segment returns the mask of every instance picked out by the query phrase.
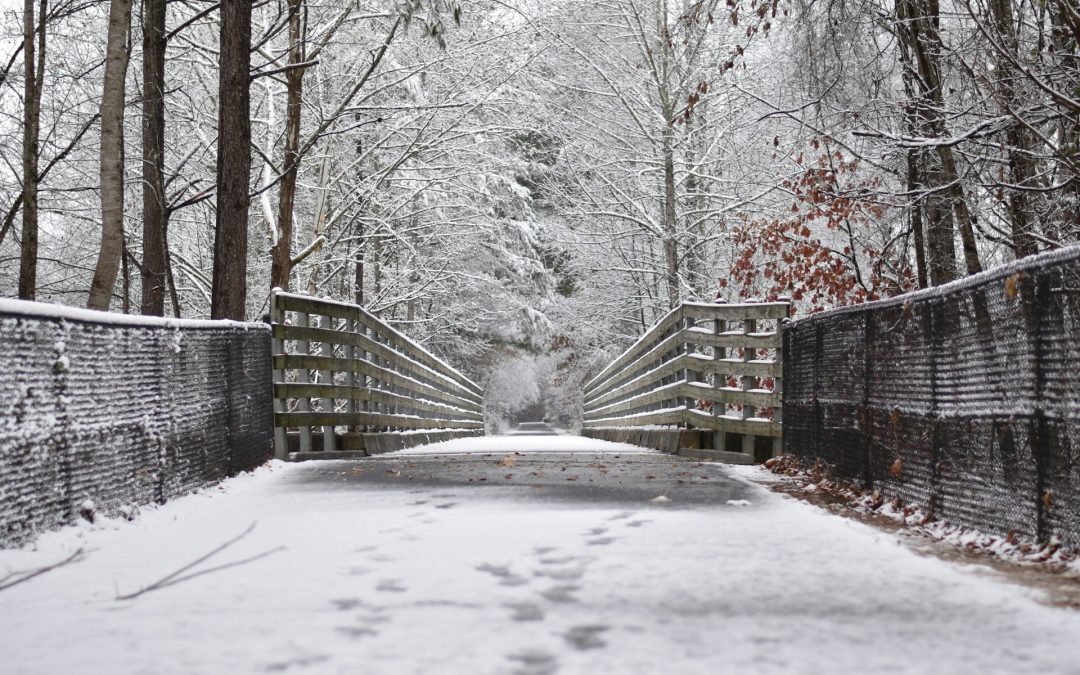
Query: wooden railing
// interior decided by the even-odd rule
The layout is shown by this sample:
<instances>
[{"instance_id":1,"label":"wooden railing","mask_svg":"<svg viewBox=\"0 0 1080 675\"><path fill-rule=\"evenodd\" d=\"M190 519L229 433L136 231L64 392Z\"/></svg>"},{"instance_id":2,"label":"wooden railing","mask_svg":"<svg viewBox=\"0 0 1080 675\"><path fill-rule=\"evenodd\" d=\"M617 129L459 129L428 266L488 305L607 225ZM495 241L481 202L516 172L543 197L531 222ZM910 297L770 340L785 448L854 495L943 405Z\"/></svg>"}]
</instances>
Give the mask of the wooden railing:
<instances>
[{"instance_id":1,"label":"wooden railing","mask_svg":"<svg viewBox=\"0 0 1080 675\"><path fill-rule=\"evenodd\" d=\"M402 436L427 430L443 430L457 434L483 434L482 389L471 380L398 331L356 305L275 291L272 297L271 320L273 327L273 366L276 456L286 459L294 445L302 456L308 453L367 450L373 443L375 434L396 434Z\"/></svg>"},{"instance_id":2,"label":"wooden railing","mask_svg":"<svg viewBox=\"0 0 1080 675\"><path fill-rule=\"evenodd\" d=\"M584 386L584 426L589 429L638 427L664 425L713 431L712 449L726 452L726 433L742 434L742 452L752 457L755 437L772 437L774 453L779 454L782 429L782 351L781 324L789 315L790 305L785 302L722 304L686 303L678 306Z\"/></svg>"}]
</instances>

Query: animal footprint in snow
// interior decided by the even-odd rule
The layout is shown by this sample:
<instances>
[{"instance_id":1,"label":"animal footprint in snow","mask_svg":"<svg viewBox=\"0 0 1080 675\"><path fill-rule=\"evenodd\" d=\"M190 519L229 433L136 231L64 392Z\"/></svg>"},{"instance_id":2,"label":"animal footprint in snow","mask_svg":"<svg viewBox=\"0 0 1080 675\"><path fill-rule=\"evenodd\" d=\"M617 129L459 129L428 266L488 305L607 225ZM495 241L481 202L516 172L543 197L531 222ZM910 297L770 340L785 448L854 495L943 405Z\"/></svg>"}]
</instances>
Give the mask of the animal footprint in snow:
<instances>
[{"instance_id":1,"label":"animal footprint in snow","mask_svg":"<svg viewBox=\"0 0 1080 675\"><path fill-rule=\"evenodd\" d=\"M391 592L398 593L406 591L406 588L400 580L384 580L377 583L376 590L380 592Z\"/></svg>"},{"instance_id":2,"label":"animal footprint in snow","mask_svg":"<svg viewBox=\"0 0 1080 675\"><path fill-rule=\"evenodd\" d=\"M339 626L334 630L348 637L356 639L367 637L378 636L378 631L367 627L343 626Z\"/></svg>"},{"instance_id":3,"label":"animal footprint in snow","mask_svg":"<svg viewBox=\"0 0 1080 675\"><path fill-rule=\"evenodd\" d=\"M511 617L512 621L521 622L539 621L545 619L545 614L540 606L530 603L516 603L505 605L515 612Z\"/></svg>"},{"instance_id":4,"label":"animal footprint in snow","mask_svg":"<svg viewBox=\"0 0 1080 675\"><path fill-rule=\"evenodd\" d=\"M588 546L604 546L609 545L615 541L616 541L616 537L600 537L595 539L589 540L586 542Z\"/></svg>"},{"instance_id":5,"label":"animal footprint in snow","mask_svg":"<svg viewBox=\"0 0 1080 675\"><path fill-rule=\"evenodd\" d=\"M599 636L610 628L608 626L600 625L584 625L580 626L572 627L563 637L570 645L579 650L585 650L601 648L608 644Z\"/></svg>"},{"instance_id":6,"label":"animal footprint in snow","mask_svg":"<svg viewBox=\"0 0 1080 675\"><path fill-rule=\"evenodd\" d=\"M528 579L519 575L513 573L507 565L493 565L485 563L475 568L479 571L488 573L500 580L500 585L507 586L519 586L528 583Z\"/></svg>"},{"instance_id":7,"label":"animal footprint in snow","mask_svg":"<svg viewBox=\"0 0 1080 675\"><path fill-rule=\"evenodd\" d=\"M533 574L538 577L546 577L558 581L578 581L584 576L585 572L584 568L567 568L563 569L540 569Z\"/></svg>"},{"instance_id":8,"label":"animal footprint in snow","mask_svg":"<svg viewBox=\"0 0 1080 675\"><path fill-rule=\"evenodd\" d=\"M508 660L519 662L522 666L513 672L516 675L551 675L558 671L558 664L554 656L544 651L531 649L507 656Z\"/></svg>"},{"instance_id":9,"label":"animal footprint in snow","mask_svg":"<svg viewBox=\"0 0 1080 675\"><path fill-rule=\"evenodd\" d=\"M551 602L560 603L572 603L577 601L573 594L575 591L580 590L580 586L573 584L562 584L551 587L540 594L543 598Z\"/></svg>"}]
</instances>

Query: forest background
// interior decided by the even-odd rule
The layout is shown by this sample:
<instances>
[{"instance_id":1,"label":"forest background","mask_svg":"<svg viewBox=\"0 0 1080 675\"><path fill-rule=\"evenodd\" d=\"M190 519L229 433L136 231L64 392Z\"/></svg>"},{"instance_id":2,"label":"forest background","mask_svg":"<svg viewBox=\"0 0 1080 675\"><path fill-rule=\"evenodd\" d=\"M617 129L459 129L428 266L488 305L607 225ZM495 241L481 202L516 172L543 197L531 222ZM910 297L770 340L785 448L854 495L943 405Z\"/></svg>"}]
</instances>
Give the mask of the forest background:
<instances>
[{"instance_id":1,"label":"forest background","mask_svg":"<svg viewBox=\"0 0 1080 675\"><path fill-rule=\"evenodd\" d=\"M577 424L581 379L682 300L792 299L797 315L941 284L996 264L1075 242L1080 232L1080 15L1074 0L120 0L0 0L0 295L131 313L259 320L274 287L357 302L486 382L489 408L498 420L532 406L569 428Z\"/></svg>"}]
</instances>

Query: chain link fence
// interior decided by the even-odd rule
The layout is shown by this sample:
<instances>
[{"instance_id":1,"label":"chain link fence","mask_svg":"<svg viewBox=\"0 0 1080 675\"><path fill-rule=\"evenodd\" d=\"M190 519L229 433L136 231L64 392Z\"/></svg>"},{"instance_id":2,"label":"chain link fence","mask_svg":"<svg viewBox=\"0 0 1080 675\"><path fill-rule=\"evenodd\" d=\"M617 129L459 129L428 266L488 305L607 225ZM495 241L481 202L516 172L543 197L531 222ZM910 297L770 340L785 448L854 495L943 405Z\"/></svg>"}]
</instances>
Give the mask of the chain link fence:
<instances>
[{"instance_id":1,"label":"chain link fence","mask_svg":"<svg viewBox=\"0 0 1080 675\"><path fill-rule=\"evenodd\" d=\"M39 532L72 522L87 501L103 514L113 515L136 505L164 502L266 461L272 453L272 400L269 326L220 322L180 322L84 312L35 304L0 300L0 547L22 544Z\"/></svg>"},{"instance_id":2,"label":"chain link fence","mask_svg":"<svg viewBox=\"0 0 1080 675\"><path fill-rule=\"evenodd\" d=\"M785 330L784 450L788 453L829 463L840 476L861 481L883 494L922 506L938 517L1000 535L1014 532L1046 542L1055 534L1067 545L1080 547L1080 247L1070 247L1024 260L950 284L888 300L820 313L790 323Z\"/></svg>"}]
</instances>

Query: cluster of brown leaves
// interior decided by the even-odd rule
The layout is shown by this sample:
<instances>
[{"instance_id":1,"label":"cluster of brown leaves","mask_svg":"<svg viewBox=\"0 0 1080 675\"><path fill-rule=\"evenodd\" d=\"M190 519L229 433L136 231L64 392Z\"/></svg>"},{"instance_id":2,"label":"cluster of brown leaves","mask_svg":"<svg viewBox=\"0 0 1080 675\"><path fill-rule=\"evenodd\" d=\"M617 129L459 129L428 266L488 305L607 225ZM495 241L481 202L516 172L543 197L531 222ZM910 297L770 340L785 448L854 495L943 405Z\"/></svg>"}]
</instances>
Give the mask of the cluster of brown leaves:
<instances>
[{"instance_id":1,"label":"cluster of brown leaves","mask_svg":"<svg viewBox=\"0 0 1080 675\"><path fill-rule=\"evenodd\" d=\"M913 504L905 504L898 498L887 500L878 490L867 490L858 483L835 478L830 466L821 459L807 465L799 458L789 454L768 460L765 465L772 473L787 477L797 490L791 493L798 495L812 484L816 497L813 501L829 505L838 505L850 515L884 517L883 507L889 503L889 522L912 528L916 533L936 541L946 540L949 536L971 531L966 528L940 520ZM1043 544L1023 540L1015 531L1010 531L1004 538L987 535L971 538L962 547L968 553L1027 563L1047 563L1049 569L1059 570L1064 568L1064 564L1080 556L1080 551L1066 550L1057 538ZM901 460L897 459L890 467L889 472L892 477L899 477L904 469Z\"/></svg>"},{"instance_id":2,"label":"cluster of brown leaves","mask_svg":"<svg viewBox=\"0 0 1080 675\"><path fill-rule=\"evenodd\" d=\"M808 301L812 312L835 306L861 303L906 292L915 286L915 275L908 262L864 244L854 242L839 249L832 248L824 239L842 239L827 234L838 231L862 232L874 221L885 217L884 209L872 196L880 181L878 177L861 178L857 175L858 159L846 159L842 151L830 150L828 142L814 140L809 148L817 157L810 163L803 152L794 159L801 169L797 176L784 181L781 186L793 196L789 215L775 218L751 218L743 214L734 227L734 241L740 253L731 270L731 279L719 279L721 289L733 284L744 298L760 295L763 290L768 301L788 296L794 303Z\"/></svg>"}]
</instances>

